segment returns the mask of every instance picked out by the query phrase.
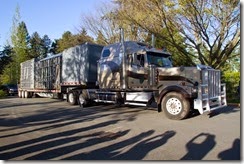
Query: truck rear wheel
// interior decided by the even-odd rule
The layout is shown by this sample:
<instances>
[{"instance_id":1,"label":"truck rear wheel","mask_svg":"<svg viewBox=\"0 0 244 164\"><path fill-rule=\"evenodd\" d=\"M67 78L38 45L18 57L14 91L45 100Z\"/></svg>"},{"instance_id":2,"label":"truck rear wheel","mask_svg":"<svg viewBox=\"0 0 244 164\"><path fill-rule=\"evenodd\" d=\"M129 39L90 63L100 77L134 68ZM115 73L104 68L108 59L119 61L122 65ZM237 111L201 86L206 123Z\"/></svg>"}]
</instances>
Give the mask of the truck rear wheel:
<instances>
[{"instance_id":1,"label":"truck rear wheel","mask_svg":"<svg viewBox=\"0 0 244 164\"><path fill-rule=\"evenodd\" d=\"M80 106L84 107L85 106L88 104L87 100L84 94L80 93L79 98L79 102Z\"/></svg>"},{"instance_id":2,"label":"truck rear wheel","mask_svg":"<svg viewBox=\"0 0 244 164\"><path fill-rule=\"evenodd\" d=\"M186 118L188 116L190 109L190 104L188 100L181 94L176 92L169 92L171 93L167 93L162 100L161 106L167 118L175 120L180 120Z\"/></svg>"},{"instance_id":3,"label":"truck rear wheel","mask_svg":"<svg viewBox=\"0 0 244 164\"><path fill-rule=\"evenodd\" d=\"M68 102L72 105L77 105L77 94L76 96L75 92L69 92L68 95Z\"/></svg>"}]
</instances>

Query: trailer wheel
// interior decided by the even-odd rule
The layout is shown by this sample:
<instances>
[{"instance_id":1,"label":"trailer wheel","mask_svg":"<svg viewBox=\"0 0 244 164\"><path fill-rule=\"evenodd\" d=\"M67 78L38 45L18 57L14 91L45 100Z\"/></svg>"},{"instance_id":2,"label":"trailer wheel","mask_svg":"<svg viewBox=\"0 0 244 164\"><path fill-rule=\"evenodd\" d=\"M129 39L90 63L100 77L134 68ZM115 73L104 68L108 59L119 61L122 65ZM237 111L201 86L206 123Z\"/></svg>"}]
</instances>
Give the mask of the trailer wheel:
<instances>
[{"instance_id":1,"label":"trailer wheel","mask_svg":"<svg viewBox=\"0 0 244 164\"><path fill-rule=\"evenodd\" d=\"M18 97L21 98L22 98L22 91L18 91Z\"/></svg>"},{"instance_id":2,"label":"trailer wheel","mask_svg":"<svg viewBox=\"0 0 244 164\"><path fill-rule=\"evenodd\" d=\"M72 105L77 105L77 94L76 96L75 92L72 92L72 91L68 93L68 102Z\"/></svg>"},{"instance_id":3,"label":"trailer wheel","mask_svg":"<svg viewBox=\"0 0 244 164\"><path fill-rule=\"evenodd\" d=\"M162 100L161 106L164 111L165 114L167 118L175 120L181 120L187 117L189 113L190 109L190 105L189 100L186 99L182 94L175 92L169 92L171 93L167 93Z\"/></svg>"},{"instance_id":4,"label":"trailer wheel","mask_svg":"<svg viewBox=\"0 0 244 164\"><path fill-rule=\"evenodd\" d=\"M28 91L24 91L24 97L26 98L30 98L30 94L29 96L30 93Z\"/></svg>"},{"instance_id":5,"label":"trailer wheel","mask_svg":"<svg viewBox=\"0 0 244 164\"><path fill-rule=\"evenodd\" d=\"M25 98L25 91L21 91L21 98Z\"/></svg>"}]
</instances>

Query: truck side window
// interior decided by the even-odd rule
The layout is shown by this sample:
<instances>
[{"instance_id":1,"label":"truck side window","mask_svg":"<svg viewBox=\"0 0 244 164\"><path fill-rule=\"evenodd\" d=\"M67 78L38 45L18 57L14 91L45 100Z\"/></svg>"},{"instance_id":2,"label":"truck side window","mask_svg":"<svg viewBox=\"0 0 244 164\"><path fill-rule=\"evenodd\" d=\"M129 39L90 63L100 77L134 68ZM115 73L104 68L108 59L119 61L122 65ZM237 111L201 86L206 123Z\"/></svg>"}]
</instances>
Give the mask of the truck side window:
<instances>
[{"instance_id":1,"label":"truck side window","mask_svg":"<svg viewBox=\"0 0 244 164\"><path fill-rule=\"evenodd\" d=\"M128 60L130 65L132 65L133 61L133 58L132 54L128 54L127 57Z\"/></svg>"},{"instance_id":2,"label":"truck side window","mask_svg":"<svg viewBox=\"0 0 244 164\"><path fill-rule=\"evenodd\" d=\"M102 54L102 58L105 58L109 56L110 54L110 50L109 49L105 49Z\"/></svg>"},{"instance_id":3,"label":"truck side window","mask_svg":"<svg viewBox=\"0 0 244 164\"><path fill-rule=\"evenodd\" d=\"M144 67L144 55L142 54L138 55L137 54L137 59L139 62L141 67Z\"/></svg>"}]
</instances>

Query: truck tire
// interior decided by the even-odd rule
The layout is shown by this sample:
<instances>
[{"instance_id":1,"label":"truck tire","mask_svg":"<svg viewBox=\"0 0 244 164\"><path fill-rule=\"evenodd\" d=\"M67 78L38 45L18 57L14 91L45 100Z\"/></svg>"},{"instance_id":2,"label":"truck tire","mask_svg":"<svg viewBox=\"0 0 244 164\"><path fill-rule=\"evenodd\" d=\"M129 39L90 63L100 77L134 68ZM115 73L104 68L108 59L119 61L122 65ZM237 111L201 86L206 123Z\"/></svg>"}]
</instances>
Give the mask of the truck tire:
<instances>
[{"instance_id":1,"label":"truck tire","mask_svg":"<svg viewBox=\"0 0 244 164\"><path fill-rule=\"evenodd\" d=\"M80 93L79 98L79 102L80 106L84 107L87 106L88 102L87 99L83 93Z\"/></svg>"},{"instance_id":2,"label":"truck tire","mask_svg":"<svg viewBox=\"0 0 244 164\"><path fill-rule=\"evenodd\" d=\"M66 98L68 98L68 102L72 105L77 105L77 94L76 96L75 92L72 92L72 91L68 93L68 97Z\"/></svg>"},{"instance_id":3,"label":"truck tire","mask_svg":"<svg viewBox=\"0 0 244 164\"><path fill-rule=\"evenodd\" d=\"M162 101L161 106L167 118L175 120L181 120L187 117L190 111L190 105L189 100L186 99L182 94L175 92L169 92L163 97Z\"/></svg>"}]
</instances>

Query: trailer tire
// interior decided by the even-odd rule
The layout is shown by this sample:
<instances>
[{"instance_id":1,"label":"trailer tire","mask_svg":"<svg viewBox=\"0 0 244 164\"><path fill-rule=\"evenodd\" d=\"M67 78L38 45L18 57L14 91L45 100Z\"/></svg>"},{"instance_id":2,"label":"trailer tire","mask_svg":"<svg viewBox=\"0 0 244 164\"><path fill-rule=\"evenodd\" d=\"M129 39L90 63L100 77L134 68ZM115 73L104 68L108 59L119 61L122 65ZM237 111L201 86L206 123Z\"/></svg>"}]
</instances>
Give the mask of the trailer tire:
<instances>
[{"instance_id":1,"label":"trailer tire","mask_svg":"<svg viewBox=\"0 0 244 164\"><path fill-rule=\"evenodd\" d=\"M72 105L77 105L77 95L75 94L76 93L72 91L68 93L68 98L67 96L68 102Z\"/></svg>"},{"instance_id":2,"label":"trailer tire","mask_svg":"<svg viewBox=\"0 0 244 164\"><path fill-rule=\"evenodd\" d=\"M187 117L190 111L190 104L188 99L187 99L181 94L177 92L169 92L163 97L162 101L161 106L167 118L175 120L181 120Z\"/></svg>"},{"instance_id":3,"label":"trailer tire","mask_svg":"<svg viewBox=\"0 0 244 164\"><path fill-rule=\"evenodd\" d=\"M21 91L21 98L25 98L25 91Z\"/></svg>"},{"instance_id":4,"label":"trailer tire","mask_svg":"<svg viewBox=\"0 0 244 164\"><path fill-rule=\"evenodd\" d=\"M24 98L30 98L30 93L28 91L24 91Z\"/></svg>"},{"instance_id":5,"label":"trailer tire","mask_svg":"<svg viewBox=\"0 0 244 164\"><path fill-rule=\"evenodd\" d=\"M21 98L22 98L22 91L18 91L18 97Z\"/></svg>"}]
</instances>

